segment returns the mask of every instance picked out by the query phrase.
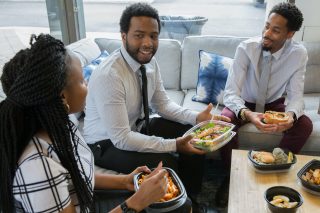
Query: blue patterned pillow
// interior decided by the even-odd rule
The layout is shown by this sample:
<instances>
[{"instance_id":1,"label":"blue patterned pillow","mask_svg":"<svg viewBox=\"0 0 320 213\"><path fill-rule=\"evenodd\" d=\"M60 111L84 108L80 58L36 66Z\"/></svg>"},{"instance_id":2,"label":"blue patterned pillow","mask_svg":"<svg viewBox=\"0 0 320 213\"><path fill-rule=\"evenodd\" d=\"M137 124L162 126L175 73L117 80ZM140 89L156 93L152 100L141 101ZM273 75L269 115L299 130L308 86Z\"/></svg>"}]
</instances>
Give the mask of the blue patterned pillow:
<instances>
[{"instance_id":1,"label":"blue patterned pillow","mask_svg":"<svg viewBox=\"0 0 320 213\"><path fill-rule=\"evenodd\" d=\"M234 59L207 52L200 50L199 53L200 60L198 74L198 81L196 91L196 96L195 94L191 100L204 103L211 103L215 104L218 103L223 104L223 94L228 74Z\"/></svg>"},{"instance_id":2,"label":"blue patterned pillow","mask_svg":"<svg viewBox=\"0 0 320 213\"><path fill-rule=\"evenodd\" d=\"M91 61L91 63L83 67L83 75L86 82L89 82L90 77L93 71L97 68L100 63L106 59L109 55L109 54L105 49L100 55L100 56L95 59Z\"/></svg>"}]
</instances>

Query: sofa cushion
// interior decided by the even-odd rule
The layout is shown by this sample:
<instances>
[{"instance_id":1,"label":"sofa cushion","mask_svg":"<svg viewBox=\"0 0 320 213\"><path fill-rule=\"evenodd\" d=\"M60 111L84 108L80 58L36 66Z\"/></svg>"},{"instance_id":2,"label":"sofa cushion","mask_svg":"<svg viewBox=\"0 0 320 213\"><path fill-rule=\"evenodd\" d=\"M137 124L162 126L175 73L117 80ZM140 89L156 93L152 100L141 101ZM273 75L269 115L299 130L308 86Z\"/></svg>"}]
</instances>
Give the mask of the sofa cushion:
<instances>
[{"instance_id":1,"label":"sofa cushion","mask_svg":"<svg viewBox=\"0 0 320 213\"><path fill-rule=\"evenodd\" d=\"M206 103L214 103L214 104L218 103L223 104L223 94L226 82L230 68L233 62L233 59L216 54L200 50L199 55L200 60L198 74L198 81L196 91L196 95L191 100Z\"/></svg>"},{"instance_id":2,"label":"sofa cushion","mask_svg":"<svg viewBox=\"0 0 320 213\"><path fill-rule=\"evenodd\" d=\"M166 39L159 39L159 47L155 56L159 65L164 87L167 89L180 90L180 78L181 56L181 47L180 42L176 40ZM118 39L96 38L95 41L98 45L101 51L106 49L110 53L119 48L120 48L122 41Z\"/></svg>"},{"instance_id":3,"label":"sofa cushion","mask_svg":"<svg viewBox=\"0 0 320 213\"><path fill-rule=\"evenodd\" d=\"M90 62L90 63L83 67L83 75L86 82L89 82L90 77L93 71L97 68L100 63L106 59L109 55L109 54L105 49L99 56Z\"/></svg>"},{"instance_id":4,"label":"sofa cushion","mask_svg":"<svg viewBox=\"0 0 320 213\"><path fill-rule=\"evenodd\" d=\"M237 37L213 36L189 36L184 39L182 46L181 84L181 89L195 89L198 82L194 79L197 79L199 60L198 53L199 55L199 50L204 50L208 52L213 52L216 54L222 55L226 57L233 58L236 49L240 42L248 38Z\"/></svg>"},{"instance_id":5,"label":"sofa cushion","mask_svg":"<svg viewBox=\"0 0 320 213\"><path fill-rule=\"evenodd\" d=\"M171 100L177 104L181 106L182 106L184 98L185 98L185 93L182 91L172 90L168 89L167 91L166 89L166 92L168 96L170 99Z\"/></svg>"},{"instance_id":6,"label":"sofa cushion","mask_svg":"<svg viewBox=\"0 0 320 213\"><path fill-rule=\"evenodd\" d=\"M307 50L308 56L308 60L306 69L304 93L311 93L320 92L320 86L319 82L320 76L320 43L318 42L305 42L303 43Z\"/></svg>"},{"instance_id":7,"label":"sofa cushion","mask_svg":"<svg viewBox=\"0 0 320 213\"><path fill-rule=\"evenodd\" d=\"M94 59L98 57L101 53L101 52L98 46L94 41L93 39L88 38L86 39L82 39L78 41L67 46L67 49L71 50L79 59L82 67L88 64Z\"/></svg>"},{"instance_id":8,"label":"sofa cushion","mask_svg":"<svg viewBox=\"0 0 320 213\"><path fill-rule=\"evenodd\" d=\"M199 102L193 101L192 102L192 97L194 97L196 93L196 90L194 89L189 89L191 90L186 90L186 94L184 99L183 102L182 106L186 108L194 110L199 112L204 110L207 106L207 104ZM224 108L221 106L220 106L218 111L215 113L220 114L220 109Z\"/></svg>"}]
</instances>

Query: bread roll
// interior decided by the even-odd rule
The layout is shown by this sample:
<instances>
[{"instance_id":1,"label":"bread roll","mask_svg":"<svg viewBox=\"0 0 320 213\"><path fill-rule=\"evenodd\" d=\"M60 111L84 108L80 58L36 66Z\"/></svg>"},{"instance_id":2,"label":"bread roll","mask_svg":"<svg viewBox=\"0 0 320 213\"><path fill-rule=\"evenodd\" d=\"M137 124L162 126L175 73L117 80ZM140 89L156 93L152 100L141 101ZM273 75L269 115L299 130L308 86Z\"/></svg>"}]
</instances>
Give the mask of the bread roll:
<instances>
[{"instance_id":1,"label":"bread roll","mask_svg":"<svg viewBox=\"0 0 320 213\"><path fill-rule=\"evenodd\" d=\"M273 153L262 151L260 152L256 152L253 156L253 158L260 162L268 164L274 163L275 161L275 159L273 155L271 154Z\"/></svg>"},{"instance_id":2,"label":"bread roll","mask_svg":"<svg viewBox=\"0 0 320 213\"><path fill-rule=\"evenodd\" d=\"M281 123L286 122L289 120L289 116L286 113L282 112L270 111L266 111L263 116L264 118L264 122L268 124L277 124Z\"/></svg>"}]
</instances>

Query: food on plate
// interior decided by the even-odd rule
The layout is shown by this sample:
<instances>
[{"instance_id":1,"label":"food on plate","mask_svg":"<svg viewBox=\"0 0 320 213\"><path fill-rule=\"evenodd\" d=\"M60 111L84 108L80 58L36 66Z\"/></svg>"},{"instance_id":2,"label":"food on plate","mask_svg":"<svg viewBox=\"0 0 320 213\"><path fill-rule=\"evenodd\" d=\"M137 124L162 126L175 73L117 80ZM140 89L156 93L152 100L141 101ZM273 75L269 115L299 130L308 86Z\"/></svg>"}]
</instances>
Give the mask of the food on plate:
<instances>
[{"instance_id":1,"label":"food on plate","mask_svg":"<svg viewBox=\"0 0 320 213\"><path fill-rule=\"evenodd\" d=\"M302 174L302 179L308 182L313 184L320 185L320 168L318 169L311 169L303 175Z\"/></svg>"},{"instance_id":2,"label":"food on plate","mask_svg":"<svg viewBox=\"0 0 320 213\"><path fill-rule=\"evenodd\" d=\"M222 124L208 123L208 124L195 130L193 133L194 137L194 139L207 140L213 140L217 138L229 130L232 127L223 125Z\"/></svg>"},{"instance_id":3,"label":"food on plate","mask_svg":"<svg viewBox=\"0 0 320 213\"><path fill-rule=\"evenodd\" d=\"M166 176L168 181L167 186L167 190L165 195L159 201L159 202L163 202L168 201L176 197L180 194L180 191L176 185L173 181L171 176L170 175L168 171L166 174ZM142 174L140 178L138 180L138 185L139 185L147 178L148 174Z\"/></svg>"},{"instance_id":4,"label":"food on plate","mask_svg":"<svg viewBox=\"0 0 320 213\"><path fill-rule=\"evenodd\" d=\"M275 158L275 164L291 163L293 159L293 155L292 152L289 152L288 155L280 148L274 148L272 153Z\"/></svg>"},{"instance_id":5,"label":"food on plate","mask_svg":"<svg viewBox=\"0 0 320 213\"><path fill-rule=\"evenodd\" d=\"M298 202L290 202L290 199L287 197L283 195L277 195L275 196L274 196L272 201L270 201L271 204L278 207L283 208L292 208L296 206L297 206Z\"/></svg>"},{"instance_id":6,"label":"food on plate","mask_svg":"<svg viewBox=\"0 0 320 213\"><path fill-rule=\"evenodd\" d=\"M253 159L257 160L258 162L267 163L265 164L270 164L275 162L275 159L271 152L259 151L261 152L255 152L253 155Z\"/></svg>"},{"instance_id":7,"label":"food on plate","mask_svg":"<svg viewBox=\"0 0 320 213\"><path fill-rule=\"evenodd\" d=\"M288 114L287 114L283 112L270 111L266 111L263 116L263 121L268 124L277 124L281 123L286 122L290 119L289 118Z\"/></svg>"},{"instance_id":8,"label":"food on plate","mask_svg":"<svg viewBox=\"0 0 320 213\"><path fill-rule=\"evenodd\" d=\"M288 152L288 154L287 154L280 148L274 148L272 152L260 151L252 151L252 153L251 154L253 159L259 163L268 164L279 164L292 163L293 159L293 155L292 152Z\"/></svg>"},{"instance_id":9,"label":"food on plate","mask_svg":"<svg viewBox=\"0 0 320 213\"><path fill-rule=\"evenodd\" d=\"M291 152L288 153L287 163L292 163L293 159L293 153Z\"/></svg>"},{"instance_id":10,"label":"food on plate","mask_svg":"<svg viewBox=\"0 0 320 213\"><path fill-rule=\"evenodd\" d=\"M200 123L188 130L184 135L184 136L188 135L192 135L193 137L191 144L196 148L207 152L211 152L216 150L220 148L229 142L234 137L236 133L231 130L236 126L233 124L221 121L213 120L209 120Z\"/></svg>"}]
</instances>

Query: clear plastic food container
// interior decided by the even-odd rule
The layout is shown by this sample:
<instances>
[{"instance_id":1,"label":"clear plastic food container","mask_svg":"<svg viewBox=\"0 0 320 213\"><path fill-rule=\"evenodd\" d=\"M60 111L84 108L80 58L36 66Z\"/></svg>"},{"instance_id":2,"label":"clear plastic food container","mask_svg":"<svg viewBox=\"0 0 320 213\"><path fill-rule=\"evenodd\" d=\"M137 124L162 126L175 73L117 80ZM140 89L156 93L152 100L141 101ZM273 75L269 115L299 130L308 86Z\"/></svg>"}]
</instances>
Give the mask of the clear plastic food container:
<instances>
[{"instance_id":1,"label":"clear plastic food container","mask_svg":"<svg viewBox=\"0 0 320 213\"><path fill-rule=\"evenodd\" d=\"M231 130L236 126L233 124L222 121L216 120L209 120L200 123L193 127L184 134L184 136L192 134L194 137L192 144L193 143L194 147L207 151L211 152L217 150L226 144L234 137L236 133Z\"/></svg>"}]
</instances>

